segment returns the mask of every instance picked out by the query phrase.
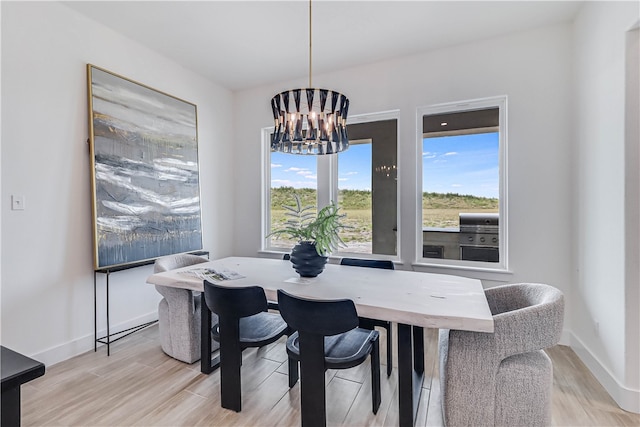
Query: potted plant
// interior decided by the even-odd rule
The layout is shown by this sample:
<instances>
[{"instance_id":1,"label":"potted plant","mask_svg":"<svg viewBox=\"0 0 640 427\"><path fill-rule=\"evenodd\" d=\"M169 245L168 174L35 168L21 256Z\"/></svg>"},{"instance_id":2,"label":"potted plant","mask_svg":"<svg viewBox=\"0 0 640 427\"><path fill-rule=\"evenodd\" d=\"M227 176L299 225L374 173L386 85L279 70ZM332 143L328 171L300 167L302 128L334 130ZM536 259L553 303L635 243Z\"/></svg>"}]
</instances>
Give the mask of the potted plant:
<instances>
[{"instance_id":1,"label":"potted plant","mask_svg":"<svg viewBox=\"0 0 640 427\"><path fill-rule=\"evenodd\" d=\"M291 253L290 259L296 272L303 277L315 277L323 271L328 258L329 253L344 244L338 233L347 227L341 220L347 215L339 213L339 208L333 201L315 214L315 205L303 206L298 195L294 194L296 205L292 206L283 205L288 218L284 226L273 231L269 236L278 235L285 235L298 241Z\"/></svg>"}]
</instances>

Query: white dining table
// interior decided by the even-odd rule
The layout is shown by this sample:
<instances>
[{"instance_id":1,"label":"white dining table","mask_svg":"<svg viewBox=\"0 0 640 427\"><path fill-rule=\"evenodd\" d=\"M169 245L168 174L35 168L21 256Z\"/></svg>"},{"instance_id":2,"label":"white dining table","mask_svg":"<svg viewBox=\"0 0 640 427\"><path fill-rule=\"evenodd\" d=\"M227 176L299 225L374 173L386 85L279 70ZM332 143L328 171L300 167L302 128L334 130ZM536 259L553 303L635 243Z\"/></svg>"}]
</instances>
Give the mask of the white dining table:
<instances>
[{"instance_id":1,"label":"white dining table","mask_svg":"<svg viewBox=\"0 0 640 427\"><path fill-rule=\"evenodd\" d=\"M302 278L294 271L291 262L277 259L245 257L229 257L170 271L151 275L146 281L151 284L188 289L202 292L204 288L204 278L219 285L234 287L258 285L263 288L268 299L276 301L278 288L297 296L315 299L352 299L355 305L359 316L394 322L398 325L398 383L399 425L413 427L424 376L424 341L423 328L453 329L492 333L494 328L492 316L480 280L458 276L398 270L375 269L327 264L324 271L315 278ZM211 360L211 336L207 327L201 330L201 371L208 374L217 367L217 359ZM209 325L211 321L210 310L202 309L202 325ZM205 272L209 268L231 279L218 280Z\"/></svg>"}]
</instances>

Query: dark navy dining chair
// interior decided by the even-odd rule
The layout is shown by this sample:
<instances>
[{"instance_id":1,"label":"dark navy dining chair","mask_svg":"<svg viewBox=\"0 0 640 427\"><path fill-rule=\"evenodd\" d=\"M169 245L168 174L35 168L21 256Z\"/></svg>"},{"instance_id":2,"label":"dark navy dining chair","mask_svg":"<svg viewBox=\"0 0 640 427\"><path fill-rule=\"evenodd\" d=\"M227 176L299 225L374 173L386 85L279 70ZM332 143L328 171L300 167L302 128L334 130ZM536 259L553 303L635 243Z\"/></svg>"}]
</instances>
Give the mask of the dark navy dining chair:
<instances>
[{"instance_id":1,"label":"dark navy dining chair","mask_svg":"<svg viewBox=\"0 0 640 427\"><path fill-rule=\"evenodd\" d=\"M290 333L287 324L279 314L267 312L268 307L264 289L258 286L238 287L226 287L204 280L204 293L206 305L203 309L208 308L218 316L218 322L211 330L213 339L220 343L220 376L221 406L240 413L242 406L241 379L242 351L248 348L265 346L274 342L284 335Z\"/></svg>"},{"instance_id":2,"label":"dark navy dining chair","mask_svg":"<svg viewBox=\"0 0 640 427\"><path fill-rule=\"evenodd\" d=\"M387 359L387 376L391 376L393 365L392 322L383 320L360 317L360 327L368 329L373 329L378 326L386 329ZM379 260L350 258L342 258L340 265L364 267L394 270L394 263L390 260Z\"/></svg>"},{"instance_id":3,"label":"dark navy dining chair","mask_svg":"<svg viewBox=\"0 0 640 427\"><path fill-rule=\"evenodd\" d=\"M326 425L326 404L325 373L326 369L346 369L360 365L371 355L372 412L376 414L381 403L380 380L379 335L378 331L358 327L359 321L354 303L349 299L335 300L315 300L297 297L278 289L278 301L281 315L294 332L287 340L287 352L289 360L289 386L293 387L298 380L298 363L300 364L301 400L301 409L302 425L306 427Z\"/></svg>"}]
</instances>

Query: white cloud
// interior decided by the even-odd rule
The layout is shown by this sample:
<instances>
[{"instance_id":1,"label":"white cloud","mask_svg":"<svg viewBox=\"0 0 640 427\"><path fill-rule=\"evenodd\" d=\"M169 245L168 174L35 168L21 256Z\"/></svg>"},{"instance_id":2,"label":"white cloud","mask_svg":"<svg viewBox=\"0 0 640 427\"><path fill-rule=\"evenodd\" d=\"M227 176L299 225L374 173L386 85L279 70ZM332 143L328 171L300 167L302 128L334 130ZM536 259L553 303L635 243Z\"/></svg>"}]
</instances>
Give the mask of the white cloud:
<instances>
[{"instance_id":1,"label":"white cloud","mask_svg":"<svg viewBox=\"0 0 640 427\"><path fill-rule=\"evenodd\" d=\"M279 164L271 163L271 168L278 168L282 167L282 164Z\"/></svg>"},{"instance_id":2,"label":"white cloud","mask_svg":"<svg viewBox=\"0 0 640 427\"><path fill-rule=\"evenodd\" d=\"M463 187L463 185L461 184L452 184L451 187L460 188L458 187Z\"/></svg>"},{"instance_id":3,"label":"white cloud","mask_svg":"<svg viewBox=\"0 0 640 427\"><path fill-rule=\"evenodd\" d=\"M436 157L436 153L428 152L423 152L422 154L423 158L428 159L434 158Z\"/></svg>"},{"instance_id":4,"label":"white cloud","mask_svg":"<svg viewBox=\"0 0 640 427\"><path fill-rule=\"evenodd\" d=\"M294 172L305 171L309 171L309 169L303 168L293 167L289 167L291 168L286 169L285 172Z\"/></svg>"},{"instance_id":5,"label":"white cloud","mask_svg":"<svg viewBox=\"0 0 640 427\"><path fill-rule=\"evenodd\" d=\"M342 175L346 176L358 174L358 172L356 171L349 171L351 172L347 172Z\"/></svg>"},{"instance_id":6,"label":"white cloud","mask_svg":"<svg viewBox=\"0 0 640 427\"><path fill-rule=\"evenodd\" d=\"M454 152L448 152L443 155L445 156L450 156L457 155L460 153Z\"/></svg>"},{"instance_id":7,"label":"white cloud","mask_svg":"<svg viewBox=\"0 0 640 427\"><path fill-rule=\"evenodd\" d=\"M348 181L348 178L338 178L338 181Z\"/></svg>"}]
</instances>

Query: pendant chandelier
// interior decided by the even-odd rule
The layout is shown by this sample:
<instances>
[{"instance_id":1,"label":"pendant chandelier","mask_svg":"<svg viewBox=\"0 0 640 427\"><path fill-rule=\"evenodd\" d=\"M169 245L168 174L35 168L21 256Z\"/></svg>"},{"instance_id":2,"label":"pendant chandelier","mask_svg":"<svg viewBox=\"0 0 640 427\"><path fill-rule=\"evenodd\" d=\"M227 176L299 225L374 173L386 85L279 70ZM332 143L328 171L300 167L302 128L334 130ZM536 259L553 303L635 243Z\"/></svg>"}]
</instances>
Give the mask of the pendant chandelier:
<instances>
[{"instance_id":1,"label":"pendant chandelier","mask_svg":"<svg viewBox=\"0 0 640 427\"><path fill-rule=\"evenodd\" d=\"M309 5L309 86L305 88L293 89L279 93L272 98L271 103L275 124L271 142L271 150L279 152L297 154L320 155L338 153L347 150L349 143L346 128L346 123L349 101L346 96L334 90L312 88L312 13L310 0Z\"/></svg>"}]
</instances>

